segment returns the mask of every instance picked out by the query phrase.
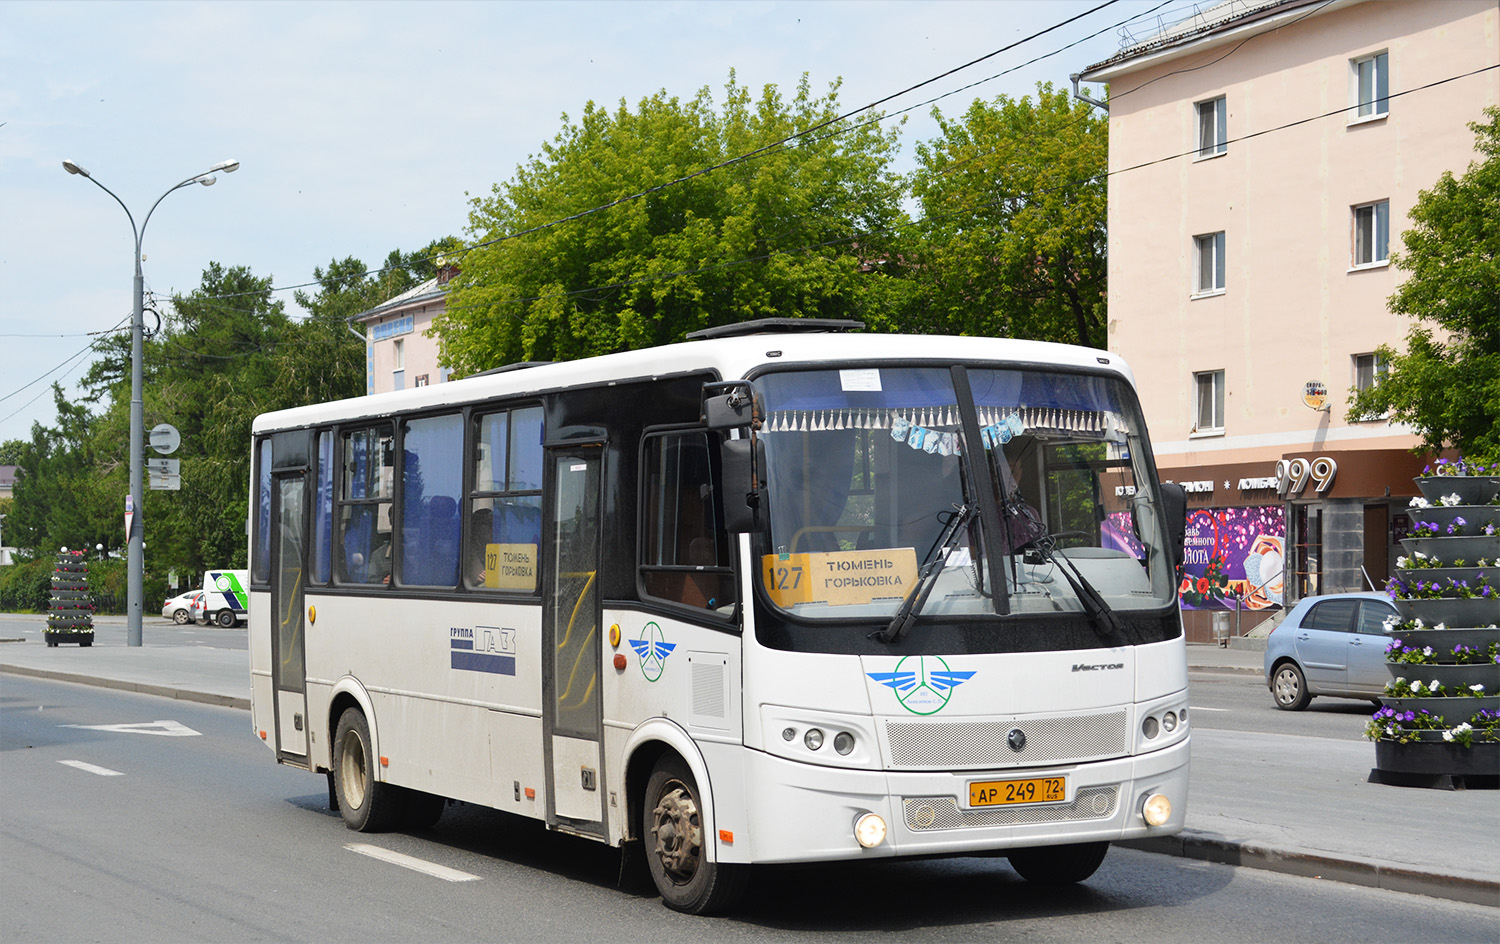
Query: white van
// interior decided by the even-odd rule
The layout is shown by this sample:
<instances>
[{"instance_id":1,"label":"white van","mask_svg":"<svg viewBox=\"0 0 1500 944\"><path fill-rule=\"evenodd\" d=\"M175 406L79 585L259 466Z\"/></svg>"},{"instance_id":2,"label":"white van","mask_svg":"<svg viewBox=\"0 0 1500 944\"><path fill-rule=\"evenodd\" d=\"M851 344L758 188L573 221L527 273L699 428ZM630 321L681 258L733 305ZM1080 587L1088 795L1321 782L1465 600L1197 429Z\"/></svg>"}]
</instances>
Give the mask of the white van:
<instances>
[{"instance_id":1,"label":"white van","mask_svg":"<svg viewBox=\"0 0 1500 944\"><path fill-rule=\"evenodd\" d=\"M205 573L201 602L194 606L193 613L199 622L206 624L215 623L222 627L229 628L244 623L247 611L248 570L210 570Z\"/></svg>"}]
</instances>

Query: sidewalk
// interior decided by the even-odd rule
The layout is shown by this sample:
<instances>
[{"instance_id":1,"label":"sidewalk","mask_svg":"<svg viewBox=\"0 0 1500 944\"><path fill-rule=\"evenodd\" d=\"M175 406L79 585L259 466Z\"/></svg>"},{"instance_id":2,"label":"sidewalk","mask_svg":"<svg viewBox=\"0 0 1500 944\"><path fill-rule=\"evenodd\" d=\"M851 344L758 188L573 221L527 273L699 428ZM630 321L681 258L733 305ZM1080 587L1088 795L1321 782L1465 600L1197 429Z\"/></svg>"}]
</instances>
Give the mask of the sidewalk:
<instances>
[{"instance_id":1,"label":"sidewalk","mask_svg":"<svg viewBox=\"0 0 1500 944\"><path fill-rule=\"evenodd\" d=\"M1366 782L1375 754L1367 742L1198 728L1194 731L1192 784L1185 832L1176 836L1127 844L1138 849L1500 907L1500 791L1453 791L1392 787ZM125 647L122 618L99 619L94 646L46 648L39 638L0 643L0 672L84 683L248 710L248 652L244 649L151 644L149 631L143 647ZM1195 645L1187 647L1191 673L1242 674L1248 684L1259 684L1263 654L1254 650Z\"/></svg>"}]
</instances>

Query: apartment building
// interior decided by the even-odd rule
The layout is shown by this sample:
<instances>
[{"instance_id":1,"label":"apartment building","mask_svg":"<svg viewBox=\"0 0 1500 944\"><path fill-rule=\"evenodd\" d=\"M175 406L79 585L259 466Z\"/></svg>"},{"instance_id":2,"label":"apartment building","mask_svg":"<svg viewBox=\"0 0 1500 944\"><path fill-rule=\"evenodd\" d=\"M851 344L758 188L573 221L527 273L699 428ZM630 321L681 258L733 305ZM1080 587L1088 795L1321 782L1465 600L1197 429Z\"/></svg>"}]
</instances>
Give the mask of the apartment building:
<instances>
[{"instance_id":1,"label":"apartment building","mask_svg":"<svg viewBox=\"0 0 1500 944\"><path fill-rule=\"evenodd\" d=\"M1403 274L1389 263L1419 192L1448 170L1460 175L1477 156L1470 124L1500 97L1500 3L1491 0L1231 0L1153 32L1078 75L1082 82L1105 83L1109 123L1109 345L1135 369L1162 477L1187 484L1192 514L1183 600L1190 641L1210 638L1213 613L1240 608L1245 628L1301 596L1385 586L1408 524L1414 477L1428 460L1411 455L1417 436L1382 416L1346 417L1350 389L1378 383L1385 366L1374 353L1381 344L1403 349L1409 321L1389 313L1386 303Z\"/></svg>"},{"instance_id":2,"label":"apartment building","mask_svg":"<svg viewBox=\"0 0 1500 944\"><path fill-rule=\"evenodd\" d=\"M439 270L438 275L351 319L352 323L363 327L366 340L367 372L367 395L443 382L448 379L449 371L438 364L440 351L438 339L426 336L435 318L445 312L447 281L458 272L456 268L446 267Z\"/></svg>"}]
</instances>

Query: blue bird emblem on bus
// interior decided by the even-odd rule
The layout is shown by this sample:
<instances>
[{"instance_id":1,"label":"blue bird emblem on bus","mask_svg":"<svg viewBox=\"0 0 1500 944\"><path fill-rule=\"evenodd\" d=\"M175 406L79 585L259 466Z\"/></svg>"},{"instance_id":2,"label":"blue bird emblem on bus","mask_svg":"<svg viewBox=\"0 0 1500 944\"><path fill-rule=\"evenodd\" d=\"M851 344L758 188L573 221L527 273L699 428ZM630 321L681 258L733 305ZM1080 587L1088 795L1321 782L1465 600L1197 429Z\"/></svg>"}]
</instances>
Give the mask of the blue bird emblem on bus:
<instances>
[{"instance_id":1,"label":"blue bird emblem on bus","mask_svg":"<svg viewBox=\"0 0 1500 944\"><path fill-rule=\"evenodd\" d=\"M972 678L977 672L952 670L943 659L937 656L907 656L898 663L893 671L867 673L871 679L895 691L898 701L906 710L918 715L929 715L940 711L949 701L955 688Z\"/></svg>"},{"instance_id":2,"label":"blue bird emblem on bus","mask_svg":"<svg viewBox=\"0 0 1500 944\"><path fill-rule=\"evenodd\" d=\"M665 661L678 644L667 642L659 625L653 621L647 623L642 629L640 638L628 640L636 653L642 671L647 680L653 682L660 678L665 668Z\"/></svg>"}]
</instances>

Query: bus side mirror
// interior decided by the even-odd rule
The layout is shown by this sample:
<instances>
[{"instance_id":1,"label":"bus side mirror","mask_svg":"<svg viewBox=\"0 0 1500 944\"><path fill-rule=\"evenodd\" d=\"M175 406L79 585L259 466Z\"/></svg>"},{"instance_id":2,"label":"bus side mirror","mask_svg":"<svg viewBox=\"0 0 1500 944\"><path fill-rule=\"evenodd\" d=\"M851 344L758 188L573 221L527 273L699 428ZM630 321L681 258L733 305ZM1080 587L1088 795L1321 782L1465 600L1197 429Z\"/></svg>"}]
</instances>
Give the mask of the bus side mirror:
<instances>
[{"instance_id":1,"label":"bus side mirror","mask_svg":"<svg viewBox=\"0 0 1500 944\"><path fill-rule=\"evenodd\" d=\"M751 423L752 406L750 398L741 393L733 392L727 394L705 398L703 402L703 418L705 426L712 430L721 430L748 427Z\"/></svg>"},{"instance_id":2,"label":"bus side mirror","mask_svg":"<svg viewBox=\"0 0 1500 944\"><path fill-rule=\"evenodd\" d=\"M1161 483L1159 487L1162 500L1162 510L1167 528L1170 548L1174 566L1179 566L1183 563L1186 528L1186 492L1182 485L1177 483Z\"/></svg>"},{"instance_id":3,"label":"bus side mirror","mask_svg":"<svg viewBox=\"0 0 1500 944\"><path fill-rule=\"evenodd\" d=\"M701 419L706 429L719 430L753 428L758 429L764 414L763 402L748 381L730 381L704 384Z\"/></svg>"},{"instance_id":4,"label":"bus side mirror","mask_svg":"<svg viewBox=\"0 0 1500 944\"><path fill-rule=\"evenodd\" d=\"M758 532L765 529L765 513L762 490L759 486L760 472L765 466L765 447L757 438L725 439L721 444L721 466L723 482L722 492L725 530L730 533Z\"/></svg>"}]
</instances>

